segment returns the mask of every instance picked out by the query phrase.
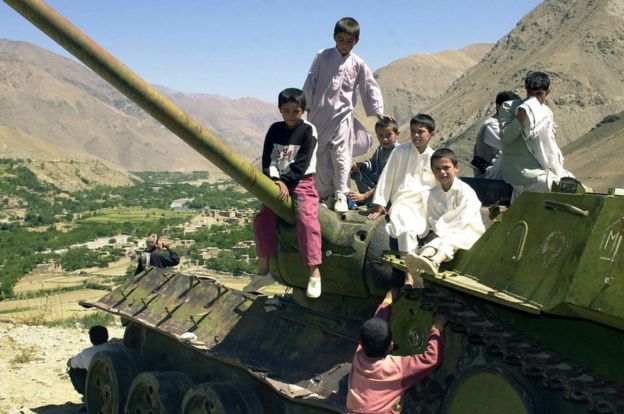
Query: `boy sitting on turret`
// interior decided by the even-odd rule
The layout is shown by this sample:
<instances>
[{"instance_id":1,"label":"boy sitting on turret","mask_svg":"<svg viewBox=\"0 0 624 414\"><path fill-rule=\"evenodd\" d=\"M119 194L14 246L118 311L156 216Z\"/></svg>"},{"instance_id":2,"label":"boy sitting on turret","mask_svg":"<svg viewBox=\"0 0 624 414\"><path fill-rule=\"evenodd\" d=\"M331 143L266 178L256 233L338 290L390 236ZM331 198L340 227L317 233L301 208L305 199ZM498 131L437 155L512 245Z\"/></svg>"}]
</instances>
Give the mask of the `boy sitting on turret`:
<instances>
[{"instance_id":1,"label":"boy sitting on turret","mask_svg":"<svg viewBox=\"0 0 624 414\"><path fill-rule=\"evenodd\" d=\"M431 171L430 160L433 151L429 146L430 141L435 135L435 120L428 114L418 114L411 119L410 126L411 142L399 145L393 152L381 174L373 199L373 209L368 218L373 220L386 213L386 207L391 204L388 212L390 221L386 226L387 233L398 241L398 249L402 252L414 252L418 247L418 237L426 230L426 207L428 191L435 185L435 179ZM414 284L412 276L408 271L406 275L406 284Z\"/></svg>"},{"instance_id":2,"label":"boy sitting on turret","mask_svg":"<svg viewBox=\"0 0 624 414\"><path fill-rule=\"evenodd\" d=\"M379 142L379 146L368 161L354 163L351 170L351 177L356 184L358 192L349 192L349 198L359 204L372 205L372 198L380 176L392 152L398 144L399 132L398 124L395 120L387 119L377 120L375 127L376 136Z\"/></svg>"},{"instance_id":3,"label":"boy sitting on turret","mask_svg":"<svg viewBox=\"0 0 624 414\"><path fill-rule=\"evenodd\" d=\"M306 98L301 90L294 88L288 88L279 93L278 106L284 121L274 123L269 129L265 139L262 157L262 168L265 175L272 179L279 188L279 199L284 200L290 195L293 199L295 211L298 247L309 270L309 277L306 295L311 298L318 298L321 294L321 276L318 267L322 261L320 224L318 218L318 206L319 198L315 185L317 134L314 125L302 119L306 105ZM259 266L259 275L242 290L250 292L276 282L269 270L269 257L276 257L278 252L277 237L278 216L264 204L255 218L253 227Z\"/></svg>"},{"instance_id":4,"label":"boy sitting on turret","mask_svg":"<svg viewBox=\"0 0 624 414\"><path fill-rule=\"evenodd\" d=\"M573 177L573 175L563 167L563 157L555 138L555 124L552 111L545 103L546 99L549 94L550 80L547 74L543 72L529 72L525 77L526 100L518 99L506 102L501 107L499 120L501 125L501 141L503 145L503 153L501 161L503 179L514 187L512 202L524 191L541 192L550 192L553 183L558 183L562 177Z\"/></svg>"},{"instance_id":5,"label":"boy sitting on turret","mask_svg":"<svg viewBox=\"0 0 624 414\"><path fill-rule=\"evenodd\" d=\"M442 148L435 151L431 157L431 167L436 180L439 184L430 191L427 203L427 229L425 233L432 232L426 239L432 239L420 250L419 254L409 253L406 258L407 267L412 271L416 269L422 273L435 275L438 271L440 263L451 260L458 249L469 249L485 231L480 212L481 203L473 189L467 184L456 177L459 170L459 164L455 154L450 148Z\"/></svg>"},{"instance_id":6,"label":"boy sitting on turret","mask_svg":"<svg viewBox=\"0 0 624 414\"><path fill-rule=\"evenodd\" d=\"M500 140L500 136L499 114L501 106L505 102L521 98L512 91L501 91L496 95L495 102L495 114L491 117L485 120L478 133L475 142L471 164L474 171L474 177L480 178L497 179L502 179L502 174L500 171L500 157L502 149L502 144Z\"/></svg>"}]
</instances>

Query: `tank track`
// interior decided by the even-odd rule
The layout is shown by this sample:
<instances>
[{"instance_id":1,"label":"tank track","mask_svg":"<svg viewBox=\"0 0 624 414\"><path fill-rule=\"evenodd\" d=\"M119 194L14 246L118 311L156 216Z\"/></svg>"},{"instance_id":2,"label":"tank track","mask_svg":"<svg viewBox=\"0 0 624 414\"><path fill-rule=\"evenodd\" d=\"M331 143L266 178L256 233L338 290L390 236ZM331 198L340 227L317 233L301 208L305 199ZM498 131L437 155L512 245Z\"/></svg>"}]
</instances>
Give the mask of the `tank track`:
<instances>
[{"instance_id":1,"label":"tank track","mask_svg":"<svg viewBox=\"0 0 624 414\"><path fill-rule=\"evenodd\" d=\"M549 390L562 393L563 398L581 404L586 404L587 412L605 414L624 414L624 386L594 374L589 369L584 368L538 343L527 335L520 333L489 317L481 310L472 305L458 294L439 288L426 287L422 289L412 289L405 292L406 298L421 301L421 309L430 312L438 312L448 316L450 329L454 332L464 335L470 343L484 346L486 354L499 358L507 365L514 367L523 377L540 380L542 386Z\"/></svg>"}]
</instances>

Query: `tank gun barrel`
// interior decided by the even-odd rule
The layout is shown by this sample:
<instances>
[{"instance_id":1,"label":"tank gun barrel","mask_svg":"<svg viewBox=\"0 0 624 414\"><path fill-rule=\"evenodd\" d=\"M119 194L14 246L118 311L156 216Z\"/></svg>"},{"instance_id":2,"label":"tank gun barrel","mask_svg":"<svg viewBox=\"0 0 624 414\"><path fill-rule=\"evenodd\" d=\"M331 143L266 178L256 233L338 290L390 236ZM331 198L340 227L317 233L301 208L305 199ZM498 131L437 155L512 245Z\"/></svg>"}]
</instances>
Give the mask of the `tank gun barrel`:
<instances>
[{"instance_id":1,"label":"tank gun barrel","mask_svg":"<svg viewBox=\"0 0 624 414\"><path fill-rule=\"evenodd\" d=\"M294 224L294 216L290 198L283 202L278 199L278 187L252 165L214 137L210 132L104 49L44 2L40 0L3 0L10 6L90 68L144 110L254 195L286 221Z\"/></svg>"}]
</instances>

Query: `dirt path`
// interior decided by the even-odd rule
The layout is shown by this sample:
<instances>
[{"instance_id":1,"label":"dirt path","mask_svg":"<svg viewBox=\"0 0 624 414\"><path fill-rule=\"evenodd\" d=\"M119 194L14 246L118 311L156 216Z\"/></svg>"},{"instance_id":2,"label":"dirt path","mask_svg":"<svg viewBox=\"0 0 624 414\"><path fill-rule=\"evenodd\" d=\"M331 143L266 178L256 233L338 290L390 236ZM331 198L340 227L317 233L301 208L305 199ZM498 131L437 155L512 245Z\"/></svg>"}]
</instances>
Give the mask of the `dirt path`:
<instances>
[{"instance_id":1,"label":"dirt path","mask_svg":"<svg viewBox=\"0 0 624 414\"><path fill-rule=\"evenodd\" d=\"M0 323L0 372L4 373L0 377L0 414L32 413L45 414L68 414L77 412L81 405L80 395L74 390L66 373L66 363L68 359L90 345L87 330L79 328L50 328L39 326L29 326ZM110 337L123 338L123 328L119 326L108 327Z\"/></svg>"}]
</instances>

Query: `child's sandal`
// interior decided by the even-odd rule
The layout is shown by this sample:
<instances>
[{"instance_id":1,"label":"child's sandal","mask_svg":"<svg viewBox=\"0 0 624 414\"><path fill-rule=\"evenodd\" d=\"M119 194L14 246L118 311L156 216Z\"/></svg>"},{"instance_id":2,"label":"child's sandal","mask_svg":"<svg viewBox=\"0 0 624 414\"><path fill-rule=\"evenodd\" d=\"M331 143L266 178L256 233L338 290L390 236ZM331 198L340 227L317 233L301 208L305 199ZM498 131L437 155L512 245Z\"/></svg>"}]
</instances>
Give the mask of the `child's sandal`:
<instances>
[{"instance_id":1,"label":"child's sandal","mask_svg":"<svg viewBox=\"0 0 624 414\"><path fill-rule=\"evenodd\" d=\"M407 267L410 272L414 274L421 273L433 275L437 275L439 268L439 264L434 261L431 257L418 255L414 253L411 253L406 256L405 262Z\"/></svg>"}]
</instances>

